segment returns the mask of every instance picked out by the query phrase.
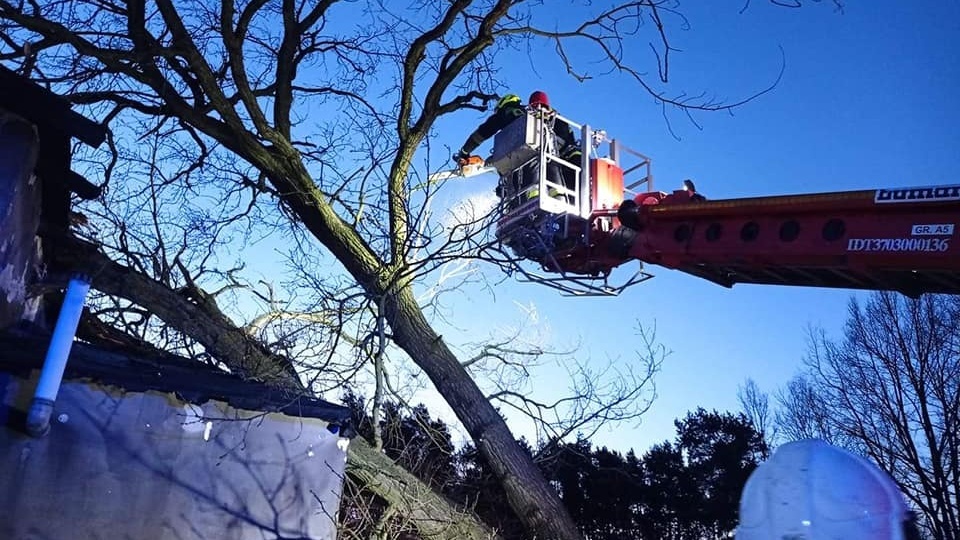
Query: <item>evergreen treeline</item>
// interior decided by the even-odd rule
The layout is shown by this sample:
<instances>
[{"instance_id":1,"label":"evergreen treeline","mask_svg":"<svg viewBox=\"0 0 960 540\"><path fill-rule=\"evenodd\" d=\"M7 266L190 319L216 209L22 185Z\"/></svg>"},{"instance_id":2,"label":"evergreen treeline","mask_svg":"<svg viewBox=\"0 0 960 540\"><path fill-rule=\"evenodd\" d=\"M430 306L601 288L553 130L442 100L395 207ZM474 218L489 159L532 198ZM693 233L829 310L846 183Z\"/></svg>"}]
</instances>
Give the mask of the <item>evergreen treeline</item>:
<instances>
[{"instance_id":1,"label":"evergreen treeline","mask_svg":"<svg viewBox=\"0 0 960 540\"><path fill-rule=\"evenodd\" d=\"M588 538L617 540L652 539L688 540L723 537L735 528L740 492L750 473L767 453L767 443L743 415L699 409L676 421L677 434L673 441L664 441L639 455L632 449L624 453L604 447L595 447L583 437L573 442L549 441L535 448L522 441ZM430 486L457 503L469 507L505 538L524 538L518 522L505 499L505 495L474 447L455 448L447 424L432 417L423 405L407 410L388 402L379 421L384 452ZM345 493L341 525L365 538L382 526L384 503L353 487ZM360 435L373 442L374 434L370 417L364 412L363 399L351 394L345 399L353 410ZM409 534L396 537L412 539L419 538L408 528ZM402 523L394 523L391 528L404 530Z\"/></svg>"}]
</instances>

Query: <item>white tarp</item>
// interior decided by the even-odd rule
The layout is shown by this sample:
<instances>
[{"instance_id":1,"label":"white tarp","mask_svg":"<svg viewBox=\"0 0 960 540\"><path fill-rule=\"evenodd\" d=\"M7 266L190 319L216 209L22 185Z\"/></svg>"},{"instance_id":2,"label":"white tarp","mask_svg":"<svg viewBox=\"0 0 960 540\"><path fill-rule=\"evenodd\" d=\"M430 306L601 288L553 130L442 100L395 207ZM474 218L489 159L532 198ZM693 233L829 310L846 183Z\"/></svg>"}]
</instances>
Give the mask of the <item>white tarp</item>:
<instances>
[{"instance_id":1,"label":"white tarp","mask_svg":"<svg viewBox=\"0 0 960 540\"><path fill-rule=\"evenodd\" d=\"M0 538L18 539L53 538L182 540L205 539L257 540L283 538L336 539L336 514L341 494L348 440L331 433L326 422L318 419L236 409L216 400L195 406L164 392L124 392L96 384L66 382L60 390L49 435L35 440L8 428L0 431ZM0 373L3 406L0 416L19 414L34 384Z\"/></svg>"}]
</instances>

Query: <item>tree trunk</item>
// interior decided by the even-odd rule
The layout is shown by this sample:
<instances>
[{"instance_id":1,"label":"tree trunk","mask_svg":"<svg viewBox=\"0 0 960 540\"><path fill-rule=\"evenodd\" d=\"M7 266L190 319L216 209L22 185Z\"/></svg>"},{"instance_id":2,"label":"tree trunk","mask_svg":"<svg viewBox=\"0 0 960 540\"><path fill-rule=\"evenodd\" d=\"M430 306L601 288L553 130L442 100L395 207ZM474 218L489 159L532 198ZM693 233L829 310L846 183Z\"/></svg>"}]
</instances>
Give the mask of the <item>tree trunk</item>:
<instances>
[{"instance_id":1,"label":"tree trunk","mask_svg":"<svg viewBox=\"0 0 960 540\"><path fill-rule=\"evenodd\" d=\"M169 326L201 343L211 355L222 361L234 372L247 379L264 381L302 391L303 387L288 360L267 350L262 344L252 339L217 308L213 301L205 298L200 291L192 291L202 297L192 299L149 277L113 261L92 244L73 237L59 236L47 236L43 239L52 244L48 250L47 260L64 269L87 274L93 281L92 286L101 292L129 300L146 308Z\"/></svg>"},{"instance_id":2,"label":"tree trunk","mask_svg":"<svg viewBox=\"0 0 960 540\"><path fill-rule=\"evenodd\" d=\"M510 505L526 528L534 534L537 540L581 540L581 536L557 494L550 486L530 455L525 452L513 437L504 420L486 397L460 362L426 320L410 289L404 287L387 306L386 317L391 326L395 342L409 354L428 375L440 393L455 412L504 488Z\"/></svg>"},{"instance_id":3,"label":"tree trunk","mask_svg":"<svg viewBox=\"0 0 960 540\"><path fill-rule=\"evenodd\" d=\"M506 492L509 504L534 540L582 540L580 533L556 492L548 483L533 460L516 441L505 422L466 370L426 320L408 282L396 285L392 278L402 272L397 268L384 266L352 228L340 220L329 205L316 198L312 179L298 167L300 163L291 146L285 158L290 174L269 176L270 180L305 226L320 242L330 250L372 298L387 297L384 315L392 330L393 339L427 375L467 430ZM269 162L261 165L266 169Z\"/></svg>"}]
</instances>

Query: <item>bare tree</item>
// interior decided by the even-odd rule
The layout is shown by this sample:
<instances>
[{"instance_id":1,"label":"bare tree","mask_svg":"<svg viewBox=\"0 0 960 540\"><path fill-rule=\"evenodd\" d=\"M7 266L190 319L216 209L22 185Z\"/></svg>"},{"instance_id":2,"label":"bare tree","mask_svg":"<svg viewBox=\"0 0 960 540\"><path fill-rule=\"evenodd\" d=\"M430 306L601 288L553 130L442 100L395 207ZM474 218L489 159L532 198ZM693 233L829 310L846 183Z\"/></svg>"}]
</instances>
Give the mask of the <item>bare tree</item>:
<instances>
[{"instance_id":1,"label":"bare tree","mask_svg":"<svg viewBox=\"0 0 960 540\"><path fill-rule=\"evenodd\" d=\"M172 225L162 218L136 219L136 215L113 216L109 243L130 266L106 260L96 276L111 274L135 290L94 278L101 292L130 300L132 304L107 299L99 315L132 335L163 340L250 377L281 379L298 388L289 336L307 334L296 323L322 321L347 313L356 318L331 324L334 328L318 346L333 363L339 340L350 333L357 344L369 344L368 336L387 337L419 366L450 405L505 488L510 504L534 537L580 538L558 497L514 439L501 416L427 318L417 295L418 280L454 259L472 256L483 222L461 224L448 231L423 226L429 189L421 190L423 172L430 169L430 133L439 117L466 109L481 110L498 96L495 61L535 39L551 41L568 73L581 79L593 76L574 62L585 46L599 52L605 67L628 75L665 107L707 111L728 110L756 97L722 103L666 89L672 49L665 31L670 22L684 23L675 2L622 2L605 9L573 1L566 15L581 15L580 22L558 30L537 3L520 0L426 0L414 3L415 19L395 4L289 0L203 1L190 3L96 0L0 1L0 60L10 62L110 125L114 138L102 177L110 188L122 182L125 165L141 162L147 166L150 187L180 185L182 203L210 198L195 228ZM278 227L294 247L286 255L301 271L294 289L307 292L304 306L278 309L278 296L236 276L237 265L212 271L213 252L201 248L227 239L207 233L245 222ZM245 290L268 306L268 318L243 322L269 344L251 339L246 330L210 333L232 325L221 296ZM656 77L630 64L624 39L650 41ZM132 221L152 231L153 240L138 246L123 225ZM148 275L165 288L175 285L192 306L181 312ZM184 335L166 337L155 316ZM147 157L137 151L150 136L157 142ZM152 191L136 200L162 201L163 193Z\"/></svg>"},{"instance_id":2,"label":"bare tree","mask_svg":"<svg viewBox=\"0 0 960 540\"><path fill-rule=\"evenodd\" d=\"M805 375L796 375L788 381L785 387L778 390L775 395L777 406L774 415L774 425L783 439L790 441L811 438L820 438L839 446L852 448L855 444L837 430L830 418L831 412L821 398L815 382Z\"/></svg>"},{"instance_id":3,"label":"bare tree","mask_svg":"<svg viewBox=\"0 0 960 540\"><path fill-rule=\"evenodd\" d=\"M769 448L776 436L776 428L769 404L769 397L767 393L762 391L757 383L752 378L748 378L738 389L737 397L743 413L755 430L768 445L764 447L762 458L767 459Z\"/></svg>"},{"instance_id":4,"label":"bare tree","mask_svg":"<svg viewBox=\"0 0 960 540\"><path fill-rule=\"evenodd\" d=\"M362 384L366 365L373 373L374 397L370 403L374 429L373 448L382 448L379 417L382 403L388 398L405 405L418 386L409 384L417 376L393 358L379 306L349 300L362 297L334 284L307 280L306 290L322 292L325 299L337 298L335 305L296 305L269 282L248 283L242 277L242 260L223 273L211 261L221 255L222 236L245 235L254 218L248 205L220 205L216 209L221 217L214 219L182 192L192 190L167 181L165 176L181 174L171 171L158 176L154 160L125 160L124 182L111 187L105 205L85 209L94 219L85 219L79 232L130 267L122 273L139 275L136 281L153 285L154 296L142 294L143 288L120 276L120 266L88 253L81 258L99 261L91 272L112 284L98 286L109 292L83 321L80 336L103 345L146 350L145 343L207 362L213 362L240 373L277 380L267 369L239 368L251 365L213 346L192 328L163 323L162 317L178 312L197 319L188 309L154 306L164 291L178 301L193 304L226 326L231 320L250 321L220 334L244 334L271 354L268 358L291 368L316 392ZM606 423L638 417L652 400L652 377L659 365L652 334L649 338L649 357L640 357L642 372L631 365L619 370L612 362L603 372L587 368L583 361L568 357L565 351L553 352L545 343L525 344L518 331L477 345L479 353L464 362L466 369L495 390L493 400L525 400L531 378L544 356L571 370L572 393L564 397L558 388L549 392L555 402L530 415L541 429L538 438L557 440L569 432L595 429ZM377 501L347 524L376 520L385 533L404 522L417 529L425 512L402 506L396 500L402 493L381 493L391 482L358 478L360 471L377 471L365 461L367 454L352 452L349 481L359 486L344 512L357 513L357 501ZM442 266L436 283L423 294L434 298L450 278L471 273L470 259L453 261ZM227 294L242 295L258 304L253 313L225 315L232 302L221 302ZM223 276L221 290L208 294L200 285L211 276ZM136 149L149 156L157 153L156 136ZM76 250L57 248L65 263L76 265ZM455 536L471 526L468 521L441 529ZM200 171L190 172L190 186L208 185ZM199 273L190 271L182 261L200 257ZM422 534L435 535L445 520L438 520ZM203 238L192 238L183 232L187 228L203 230ZM393 517L382 520L376 509L385 505ZM290 264L299 274L310 275L301 263ZM358 335L350 334L358 328L373 328ZM409 500L423 499L410 489ZM206 192L217 190L217 184L205 186ZM336 341L342 342L345 350L337 351ZM139 208L150 208L149 213L137 214ZM398 474L383 469L380 474ZM230 197L220 193L220 201Z\"/></svg>"},{"instance_id":5,"label":"bare tree","mask_svg":"<svg viewBox=\"0 0 960 540\"><path fill-rule=\"evenodd\" d=\"M875 293L862 305L855 299L851 300L844 338L838 342L830 341L823 332L812 334L806 373L793 381L778 400L783 412L777 419L787 435L822 437L869 456L896 480L908 498L923 516L932 537L938 540L957 540L960 536L960 301L957 297L929 295L918 299L907 299L892 293Z\"/></svg>"}]
</instances>

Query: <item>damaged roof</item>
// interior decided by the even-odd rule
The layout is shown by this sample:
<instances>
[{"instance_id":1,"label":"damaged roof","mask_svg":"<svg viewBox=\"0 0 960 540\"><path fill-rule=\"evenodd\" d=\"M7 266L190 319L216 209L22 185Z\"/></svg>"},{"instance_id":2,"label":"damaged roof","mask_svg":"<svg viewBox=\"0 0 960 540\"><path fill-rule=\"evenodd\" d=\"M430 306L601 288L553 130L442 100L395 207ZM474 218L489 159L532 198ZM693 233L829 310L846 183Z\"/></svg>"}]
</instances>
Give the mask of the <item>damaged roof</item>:
<instances>
[{"instance_id":1,"label":"damaged roof","mask_svg":"<svg viewBox=\"0 0 960 540\"><path fill-rule=\"evenodd\" d=\"M69 192L75 193L81 198L89 200L99 198L102 189L71 169L72 153L70 141L75 139L93 148L99 147L107 138L109 128L72 110L70 101L0 64L0 111L7 111L36 127L39 140L39 154L35 171L52 189L45 189L44 204L47 215L60 225L65 227L70 205Z\"/></svg>"},{"instance_id":2,"label":"damaged roof","mask_svg":"<svg viewBox=\"0 0 960 540\"><path fill-rule=\"evenodd\" d=\"M47 128L56 130L63 134L77 139L87 145L97 147L104 142L107 132L106 127L83 116L71 109L71 104L65 99L4 66L0 66L0 108L12 111L42 129Z\"/></svg>"},{"instance_id":3,"label":"damaged roof","mask_svg":"<svg viewBox=\"0 0 960 540\"><path fill-rule=\"evenodd\" d=\"M268 412L278 412L297 417L317 418L337 427L340 436L351 437L355 435L349 408L304 395L299 395L261 383L243 380L236 376L196 361L166 353L153 354L150 358L118 351L110 351L80 342L74 342L64 376L65 381L89 380L133 392L155 391L173 393L184 400L198 405L210 400L222 401L238 409ZM0 332L0 371L24 377L29 376L30 371L42 367L50 336L17 328Z\"/></svg>"}]
</instances>

